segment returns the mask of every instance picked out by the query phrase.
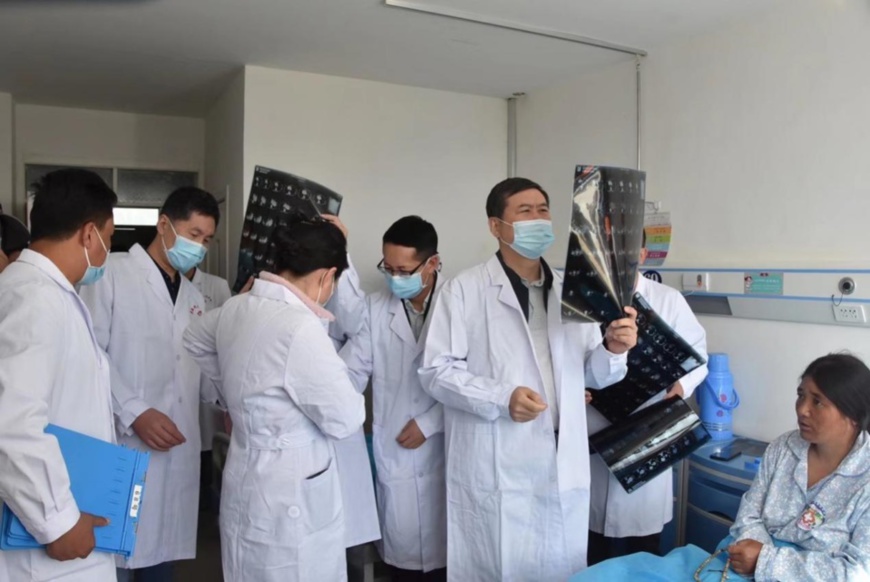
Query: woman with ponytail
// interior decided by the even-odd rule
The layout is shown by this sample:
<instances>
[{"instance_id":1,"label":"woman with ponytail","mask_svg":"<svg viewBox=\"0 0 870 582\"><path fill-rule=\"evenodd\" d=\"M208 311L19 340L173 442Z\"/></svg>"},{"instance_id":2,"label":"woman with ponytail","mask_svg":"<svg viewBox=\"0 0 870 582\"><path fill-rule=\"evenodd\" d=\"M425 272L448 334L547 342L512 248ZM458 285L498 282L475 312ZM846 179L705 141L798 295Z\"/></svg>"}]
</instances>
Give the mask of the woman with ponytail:
<instances>
[{"instance_id":1,"label":"woman with ponytail","mask_svg":"<svg viewBox=\"0 0 870 582\"><path fill-rule=\"evenodd\" d=\"M188 328L184 336L185 346L203 370L217 385L234 427L223 479L220 520L224 580L248 582L346 580L343 507L332 438L342 439L356 432L364 422L364 397L355 391L324 327L334 318L323 306L332 295L342 272L347 268L346 239L338 227L324 220L297 218L275 229L272 236L274 273L262 272L250 292L231 299L219 310L211 311Z\"/></svg>"}]
</instances>

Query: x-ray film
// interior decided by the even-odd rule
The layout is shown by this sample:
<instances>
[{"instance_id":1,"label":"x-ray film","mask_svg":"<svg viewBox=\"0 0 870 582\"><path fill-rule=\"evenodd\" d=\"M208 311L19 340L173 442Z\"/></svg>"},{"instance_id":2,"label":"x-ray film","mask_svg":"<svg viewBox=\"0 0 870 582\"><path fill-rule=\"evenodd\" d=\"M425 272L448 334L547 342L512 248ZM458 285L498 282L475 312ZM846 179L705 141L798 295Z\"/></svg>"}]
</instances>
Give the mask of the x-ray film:
<instances>
[{"instance_id":1,"label":"x-ray film","mask_svg":"<svg viewBox=\"0 0 870 582\"><path fill-rule=\"evenodd\" d=\"M273 266L272 250L270 246L272 232L276 226L285 225L288 217L300 213L309 218L325 214L339 215L343 196L319 184L295 175L263 167L256 166L241 237L237 278L233 289L238 292L251 276L263 270L270 270Z\"/></svg>"},{"instance_id":2,"label":"x-ray film","mask_svg":"<svg viewBox=\"0 0 870 582\"><path fill-rule=\"evenodd\" d=\"M612 423L620 422L650 399L670 387L688 373L706 363L705 359L658 315L641 295L636 293L631 304L637 311L638 340L636 346L629 351L627 375L623 380L602 390L590 390L592 397L591 405Z\"/></svg>"},{"instance_id":3,"label":"x-ray film","mask_svg":"<svg viewBox=\"0 0 870 582\"><path fill-rule=\"evenodd\" d=\"M565 319L586 322L609 323L624 316L623 306L631 305L643 233L645 189L645 172L630 169L596 166L576 166L575 173L572 218L562 297L562 314Z\"/></svg>"},{"instance_id":4,"label":"x-ray film","mask_svg":"<svg viewBox=\"0 0 870 582\"><path fill-rule=\"evenodd\" d=\"M613 425L597 433L590 438L590 447L597 452L624 489L631 493L696 450L711 438L698 417L682 398L670 398L656 403L639 411L621 423Z\"/></svg>"}]
</instances>

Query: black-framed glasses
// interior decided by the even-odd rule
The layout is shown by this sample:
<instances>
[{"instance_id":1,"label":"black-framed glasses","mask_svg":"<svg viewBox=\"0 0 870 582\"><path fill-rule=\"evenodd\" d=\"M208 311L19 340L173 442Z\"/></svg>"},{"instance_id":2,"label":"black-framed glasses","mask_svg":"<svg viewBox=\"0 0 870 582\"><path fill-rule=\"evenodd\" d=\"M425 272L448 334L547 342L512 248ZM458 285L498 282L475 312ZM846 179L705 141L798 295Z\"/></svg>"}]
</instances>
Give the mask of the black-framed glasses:
<instances>
[{"instance_id":1,"label":"black-framed glasses","mask_svg":"<svg viewBox=\"0 0 870 582\"><path fill-rule=\"evenodd\" d=\"M376 267L378 271L385 275L396 277L408 277L412 276L428 262L434 255L433 255L420 262L414 269L409 272L403 271L399 271L387 268L384 263L384 259L381 260Z\"/></svg>"}]
</instances>

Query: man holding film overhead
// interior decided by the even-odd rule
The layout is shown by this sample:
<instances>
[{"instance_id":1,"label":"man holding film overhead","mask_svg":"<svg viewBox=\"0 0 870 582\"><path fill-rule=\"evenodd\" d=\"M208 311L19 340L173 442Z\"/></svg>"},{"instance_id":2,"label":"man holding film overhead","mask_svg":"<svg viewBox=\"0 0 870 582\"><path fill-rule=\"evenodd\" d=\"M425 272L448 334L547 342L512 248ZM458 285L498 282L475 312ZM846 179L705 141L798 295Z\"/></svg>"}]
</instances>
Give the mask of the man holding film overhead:
<instances>
[{"instance_id":1,"label":"man holding film overhead","mask_svg":"<svg viewBox=\"0 0 870 582\"><path fill-rule=\"evenodd\" d=\"M589 566L608 559L639 552L659 554L662 529L673 517L673 482L672 471L668 469L631 493L626 493L598 454L591 457L591 474L592 480L590 514ZM657 314L706 360L706 333L680 292L674 289L638 275L634 290L643 297ZM685 375L669 389L648 401L644 407L666 398L677 397L688 398L707 375L706 363ZM593 435L611 424L594 407L588 406L587 411L589 435ZM645 233L639 259L642 266L648 254Z\"/></svg>"},{"instance_id":2,"label":"man holding film overhead","mask_svg":"<svg viewBox=\"0 0 870 582\"><path fill-rule=\"evenodd\" d=\"M420 375L424 389L444 405L448 520L448 578L457 581L535 580L543 582L563 580L586 565L589 494L589 459L584 399L585 385L605 387L625 377L627 352L638 340L634 309L626 308L627 317L611 323L603 337L597 324L562 322L560 314L562 280L541 257L554 241L547 193L537 184L525 178L510 178L494 186L486 202L489 230L500 248L488 262L461 273L444 287L434 307Z\"/></svg>"}]
</instances>

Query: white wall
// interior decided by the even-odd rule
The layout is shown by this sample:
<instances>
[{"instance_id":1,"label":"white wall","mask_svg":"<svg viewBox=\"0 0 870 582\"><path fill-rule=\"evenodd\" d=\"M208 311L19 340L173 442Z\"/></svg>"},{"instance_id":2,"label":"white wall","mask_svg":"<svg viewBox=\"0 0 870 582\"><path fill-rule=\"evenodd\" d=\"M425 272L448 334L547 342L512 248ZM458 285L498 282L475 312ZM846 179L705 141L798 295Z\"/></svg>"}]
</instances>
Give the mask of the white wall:
<instances>
[{"instance_id":1,"label":"white wall","mask_svg":"<svg viewBox=\"0 0 870 582\"><path fill-rule=\"evenodd\" d=\"M350 230L349 239L353 258L367 289L383 283L374 267L381 258L381 236L388 226L402 215L418 214L433 223L438 231L446 275L486 259L497 249L486 227L485 198L492 186L506 176L507 106L505 100L329 76L247 67L245 78L245 123L244 180L247 196L255 164L288 171L318 182L345 196L341 215Z\"/></svg>"},{"instance_id":2,"label":"white wall","mask_svg":"<svg viewBox=\"0 0 870 582\"><path fill-rule=\"evenodd\" d=\"M856 267L870 265L867 255L866 217L870 214L870 113L870 75L865 56L870 52L870 4L865 0L793 0L788 7L719 33L652 52L644 65L643 164L649 174L648 196L669 202L678 230L672 257L677 263L729 263L733 254L765 266L770 262L827 263L834 259Z\"/></svg>"},{"instance_id":3,"label":"white wall","mask_svg":"<svg viewBox=\"0 0 870 582\"><path fill-rule=\"evenodd\" d=\"M647 199L663 201L676 223L670 266L822 266L836 264L868 269L866 220L870 212L870 113L870 75L865 60L870 51L870 5L864 0L795 0L782 9L720 31L677 44L651 49L643 65L642 164L648 175ZM735 431L767 440L795 427L792 404L798 375L813 358L835 350L850 349L870 362L870 334L861 329L704 317L710 350L729 352L742 403L735 416ZM583 153L605 133L599 120L592 136L577 134L573 142L562 131L550 136L541 131L530 144L521 133L522 151L571 149ZM560 96L550 96L553 107L544 118L555 119L583 115L586 102L576 103L577 87L567 86ZM591 112L609 116L603 120L622 129L621 110L606 102L593 104ZM565 159L561 174L570 175L572 160Z\"/></svg>"},{"instance_id":4,"label":"white wall","mask_svg":"<svg viewBox=\"0 0 870 582\"><path fill-rule=\"evenodd\" d=\"M204 158L204 134L205 122L201 119L136 114L17 104L15 110L16 205L23 205L25 197L24 165L30 163L117 166L121 167L195 171L202 174Z\"/></svg>"},{"instance_id":5,"label":"white wall","mask_svg":"<svg viewBox=\"0 0 870 582\"><path fill-rule=\"evenodd\" d=\"M0 202L5 212L11 214L17 211L13 206L14 170L13 158L14 152L14 120L13 116L14 104L12 96L7 93L0 93Z\"/></svg>"},{"instance_id":6,"label":"white wall","mask_svg":"<svg viewBox=\"0 0 870 582\"><path fill-rule=\"evenodd\" d=\"M870 53L870 4L864 0L819 1L793 0L788 7L715 34L652 52L644 66L643 160L648 174L648 197L664 200L676 224L672 265L723 265L741 263L765 267L793 264L814 267L837 263L857 268L869 268L867 218L870 213L870 113L870 76L865 57ZM769 439L795 426L792 404L798 376L812 359L833 350L851 349L870 362L870 335L866 330L827 326L705 318L711 350L729 352L743 404L734 417L737 432Z\"/></svg>"},{"instance_id":7,"label":"white wall","mask_svg":"<svg viewBox=\"0 0 870 582\"><path fill-rule=\"evenodd\" d=\"M243 177L244 131L244 70L235 78L209 112L205 124L205 188L220 199L226 198L226 203L222 205L220 232L210 250L209 259L217 259L218 264L210 263L211 271L228 279L232 286L237 268L238 251L244 215L245 186Z\"/></svg>"},{"instance_id":8,"label":"white wall","mask_svg":"<svg viewBox=\"0 0 870 582\"><path fill-rule=\"evenodd\" d=\"M636 168L636 78L634 60L629 60L618 65L594 71L560 85L532 92L519 100L517 109L518 125L517 174L538 182L551 196L551 213L557 240L545 257L551 264L561 267L565 264L572 198L575 165L584 163Z\"/></svg>"}]
</instances>

